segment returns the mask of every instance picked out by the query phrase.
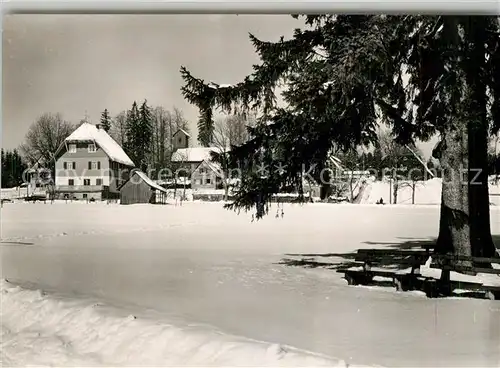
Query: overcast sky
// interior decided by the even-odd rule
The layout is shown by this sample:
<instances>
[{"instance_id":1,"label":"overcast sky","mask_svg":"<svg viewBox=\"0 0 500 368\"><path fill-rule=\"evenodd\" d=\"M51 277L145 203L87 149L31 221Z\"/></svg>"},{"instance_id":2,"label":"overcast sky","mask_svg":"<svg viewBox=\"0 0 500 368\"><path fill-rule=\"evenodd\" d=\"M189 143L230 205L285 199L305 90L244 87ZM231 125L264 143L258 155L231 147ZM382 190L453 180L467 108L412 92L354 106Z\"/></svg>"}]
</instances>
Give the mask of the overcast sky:
<instances>
[{"instance_id":1,"label":"overcast sky","mask_svg":"<svg viewBox=\"0 0 500 368\"><path fill-rule=\"evenodd\" d=\"M183 64L197 76L220 83L231 83L238 82L251 71L252 64L259 61L248 39L249 31L262 39L277 40L281 35L290 36L294 28L300 25L299 21L284 15L26 15L10 15L3 18L3 88L2 147L15 148L20 144L31 123L44 112L61 113L64 118L75 123L81 120L87 113L93 123L97 122L102 111L106 108L114 115L130 107L134 100L141 101L147 99L150 105L161 105L167 108L176 106L183 110L191 125L192 132L196 133L197 110L183 99L180 90L182 84L179 69ZM422 146L427 156L429 149Z\"/></svg>"}]
</instances>

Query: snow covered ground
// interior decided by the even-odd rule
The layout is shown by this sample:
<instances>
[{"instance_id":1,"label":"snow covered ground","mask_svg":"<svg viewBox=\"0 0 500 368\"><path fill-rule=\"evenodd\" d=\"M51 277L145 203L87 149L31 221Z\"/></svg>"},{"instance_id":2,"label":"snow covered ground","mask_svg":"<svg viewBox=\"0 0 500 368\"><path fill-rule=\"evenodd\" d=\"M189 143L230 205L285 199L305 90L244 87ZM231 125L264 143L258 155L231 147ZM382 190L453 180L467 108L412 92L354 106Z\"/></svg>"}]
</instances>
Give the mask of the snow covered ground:
<instances>
[{"instance_id":1,"label":"snow covered ground","mask_svg":"<svg viewBox=\"0 0 500 368\"><path fill-rule=\"evenodd\" d=\"M500 366L500 304L496 301L451 298L438 300L428 299L419 293L398 293L392 289L347 286L336 271L285 266L279 262L288 253L349 253L361 247L370 248L435 237L437 231L439 206L398 206L309 204L284 206L284 218L275 218L273 210L263 221L251 222L251 214L237 214L222 209L220 203L185 203L181 206L93 204L57 202L53 204L6 203L2 210L1 274L6 280L0 284L2 298L0 363L7 366L45 365L70 366L179 366L184 365L225 366L345 366L344 361L352 365L385 366ZM492 206L492 232L500 235L500 210Z\"/></svg>"}]
</instances>

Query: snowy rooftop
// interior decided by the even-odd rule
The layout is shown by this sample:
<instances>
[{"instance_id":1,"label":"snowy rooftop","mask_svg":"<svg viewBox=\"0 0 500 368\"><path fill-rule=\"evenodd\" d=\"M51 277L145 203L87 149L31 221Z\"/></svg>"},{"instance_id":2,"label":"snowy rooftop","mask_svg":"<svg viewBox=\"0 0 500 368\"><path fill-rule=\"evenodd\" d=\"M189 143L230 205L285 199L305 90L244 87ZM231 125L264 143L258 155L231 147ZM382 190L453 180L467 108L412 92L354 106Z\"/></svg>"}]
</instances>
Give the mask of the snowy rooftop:
<instances>
[{"instance_id":1,"label":"snowy rooftop","mask_svg":"<svg viewBox=\"0 0 500 368\"><path fill-rule=\"evenodd\" d=\"M216 147L194 147L192 148L187 148L179 149L173 153L172 158L172 162L201 162L205 160L211 160L210 152L218 152L221 150Z\"/></svg>"},{"instance_id":2,"label":"snowy rooftop","mask_svg":"<svg viewBox=\"0 0 500 368\"><path fill-rule=\"evenodd\" d=\"M151 179L143 172L139 170L135 170L134 173L135 174L136 174L146 183L151 187L155 189L163 192L167 192L167 190L156 183Z\"/></svg>"},{"instance_id":3,"label":"snowy rooftop","mask_svg":"<svg viewBox=\"0 0 500 368\"><path fill-rule=\"evenodd\" d=\"M177 133L181 132L183 133L188 137L190 137L190 134L185 130L180 128L181 129L179 129L174 133L174 137Z\"/></svg>"},{"instance_id":4,"label":"snowy rooftop","mask_svg":"<svg viewBox=\"0 0 500 368\"><path fill-rule=\"evenodd\" d=\"M98 129L95 125L88 123L84 123L79 127L70 135L65 140L66 142L85 141L93 141L108 155L111 160L130 166L135 166L133 162L124 151L120 145L103 129Z\"/></svg>"},{"instance_id":5,"label":"snowy rooftop","mask_svg":"<svg viewBox=\"0 0 500 368\"><path fill-rule=\"evenodd\" d=\"M204 160L201 165L197 167L199 167L203 164L204 164L217 175L220 176L224 175L223 174L221 165L219 163L208 160Z\"/></svg>"}]
</instances>

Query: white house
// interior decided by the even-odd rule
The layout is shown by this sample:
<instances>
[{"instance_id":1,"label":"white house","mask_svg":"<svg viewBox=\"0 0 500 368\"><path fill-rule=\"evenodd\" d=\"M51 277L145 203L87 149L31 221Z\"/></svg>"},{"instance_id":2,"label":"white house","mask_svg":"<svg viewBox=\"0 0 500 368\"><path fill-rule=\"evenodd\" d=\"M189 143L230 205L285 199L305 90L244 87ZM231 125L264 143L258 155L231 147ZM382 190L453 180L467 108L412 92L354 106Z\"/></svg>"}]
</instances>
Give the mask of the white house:
<instances>
[{"instance_id":1,"label":"white house","mask_svg":"<svg viewBox=\"0 0 500 368\"><path fill-rule=\"evenodd\" d=\"M55 177L55 191L57 196L61 198L93 199L118 198L119 194L118 188L128 177L128 173L135 165L117 142L103 129L99 125L95 125L85 122L67 137L56 152Z\"/></svg>"}]
</instances>

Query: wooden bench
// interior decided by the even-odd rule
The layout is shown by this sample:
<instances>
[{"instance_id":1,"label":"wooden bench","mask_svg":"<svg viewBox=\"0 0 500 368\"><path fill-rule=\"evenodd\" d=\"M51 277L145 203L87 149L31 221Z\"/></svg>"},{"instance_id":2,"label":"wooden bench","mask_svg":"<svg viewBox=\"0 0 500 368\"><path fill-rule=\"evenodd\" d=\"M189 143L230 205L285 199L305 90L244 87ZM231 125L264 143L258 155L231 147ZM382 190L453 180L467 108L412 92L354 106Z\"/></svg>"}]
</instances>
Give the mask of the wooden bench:
<instances>
[{"instance_id":1,"label":"wooden bench","mask_svg":"<svg viewBox=\"0 0 500 368\"><path fill-rule=\"evenodd\" d=\"M362 269L355 270L349 269L357 265L355 263L348 268L340 269L336 271L343 273L349 285L367 285L372 283L375 276L390 278L398 291L402 291L413 290L420 287L424 281L420 279L420 267L425 264L430 255L429 250L408 250L386 249L359 249L356 255L355 260ZM386 267L389 266L395 266L399 269L381 269L375 270L371 267ZM410 272L403 273L401 269L407 269L410 268Z\"/></svg>"},{"instance_id":2,"label":"wooden bench","mask_svg":"<svg viewBox=\"0 0 500 368\"><path fill-rule=\"evenodd\" d=\"M29 202L33 202L34 203L38 201L42 201L46 202L47 197L43 195L33 195L25 197L25 201Z\"/></svg>"},{"instance_id":3,"label":"wooden bench","mask_svg":"<svg viewBox=\"0 0 500 368\"><path fill-rule=\"evenodd\" d=\"M456 262L464 261L473 264L500 264L500 258L472 257L447 254L445 255L433 255L430 268L442 270L440 279L426 279L424 286L424 291L428 297L450 296L455 289L464 289L485 292L488 298L494 300L500 300L500 286L491 286L476 282L452 281L450 276L452 271L464 274L474 275L481 273L498 275L500 280L500 269L461 265Z\"/></svg>"}]
</instances>

